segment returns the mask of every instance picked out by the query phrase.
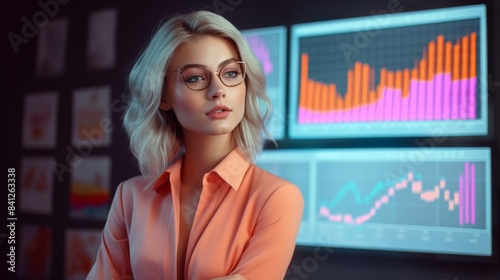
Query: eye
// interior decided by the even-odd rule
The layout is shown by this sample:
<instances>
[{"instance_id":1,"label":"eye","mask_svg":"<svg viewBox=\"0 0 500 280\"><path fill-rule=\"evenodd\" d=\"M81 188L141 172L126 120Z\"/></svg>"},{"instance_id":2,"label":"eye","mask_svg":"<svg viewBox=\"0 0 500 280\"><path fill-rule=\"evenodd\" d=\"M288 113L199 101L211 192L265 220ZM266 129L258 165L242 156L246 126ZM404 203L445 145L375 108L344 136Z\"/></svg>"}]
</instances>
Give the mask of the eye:
<instances>
[{"instance_id":1,"label":"eye","mask_svg":"<svg viewBox=\"0 0 500 280\"><path fill-rule=\"evenodd\" d=\"M226 71L224 74L224 77L227 78L235 78L239 76L237 75L241 74L237 71L235 70L228 70L230 71Z\"/></svg>"},{"instance_id":2,"label":"eye","mask_svg":"<svg viewBox=\"0 0 500 280\"><path fill-rule=\"evenodd\" d=\"M223 78L228 79L232 79L236 78L241 75L242 71L241 72L241 67L237 64L233 63L226 66L222 69L222 74Z\"/></svg>"},{"instance_id":3,"label":"eye","mask_svg":"<svg viewBox=\"0 0 500 280\"><path fill-rule=\"evenodd\" d=\"M209 79L209 74L206 69L194 67L193 68L189 68L185 69L182 73L184 79L186 83L198 83L206 81Z\"/></svg>"},{"instance_id":4,"label":"eye","mask_svg":"<svg viewBox=\"0 0 500 280\"><path fill-rule=\"evenodd\" d=\"M192 77L185 78L185 82L193 83L203 81L204 79L203 77L199 75L194 75L196 76L190 76Z\"/></svg>"}]
</instances>

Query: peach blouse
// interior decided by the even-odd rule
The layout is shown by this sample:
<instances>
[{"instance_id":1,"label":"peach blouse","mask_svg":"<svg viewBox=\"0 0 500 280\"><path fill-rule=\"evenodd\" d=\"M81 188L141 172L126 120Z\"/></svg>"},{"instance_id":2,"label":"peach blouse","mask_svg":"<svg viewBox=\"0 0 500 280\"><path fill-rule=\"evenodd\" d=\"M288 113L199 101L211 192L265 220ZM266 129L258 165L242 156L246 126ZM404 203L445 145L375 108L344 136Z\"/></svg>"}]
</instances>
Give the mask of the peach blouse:
<instances>
[{"instance_id":1,"label":"peach blouse","mask_svg":"<svg viewBox=\"0 0 500 280\"><path fill-rule=\"evenodd\" d=\"M273 175L250 163L235 149L229 154L212 170L204 175L202 189L187 245L184 273L186 280L205 280L230 275L239 275L249 280L283 279L293 254L304 205L303 198L299 189L289 182ZM117 188L103 232L96 260L86 279L177 279L177 267L176 263L180 212L180 174L182 163L181 158L165 170L156 181L150 182L140 176L122 182Z\"/></svg>"}]
</instances>

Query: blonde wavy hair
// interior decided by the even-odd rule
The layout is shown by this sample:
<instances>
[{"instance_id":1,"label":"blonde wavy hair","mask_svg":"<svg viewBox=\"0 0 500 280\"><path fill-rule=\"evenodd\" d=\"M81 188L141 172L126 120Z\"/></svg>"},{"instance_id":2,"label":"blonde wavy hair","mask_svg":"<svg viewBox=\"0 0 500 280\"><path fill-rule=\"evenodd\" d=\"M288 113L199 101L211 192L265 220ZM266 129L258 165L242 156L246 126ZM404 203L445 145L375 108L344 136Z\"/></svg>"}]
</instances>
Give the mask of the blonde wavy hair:
<instances>
[{"instance_id":1,"label":"blonde wavy hair","mask_svg":"<svg viewBox=\"0 0 500 280\"><path fill-rule=\"evenodd\" d=\"M159 108L164 86L164 74L174 51L182 44L200 36L209 35L230 40L238 50L241 60L246 62L247 68L245 81L247 90L245 105L245 113L242 120L233 131L232 136L234 143L250 161L261 151L266 138L272 140L271 136L266 127L271 114L272 106L265 90L265 77L260 63L242 34L226 19L214 13L207 11L196 11L188 14L178 15L161 24L146 48L142 51L130 72L128 80L128 89L130 96L124 117L124 127L130 139L130 145L131 151L138 161L139 169L144 176L150 178L156 178L176 159L184 145L181 126L172 110L164 111Z\"/></svg>"}]
</instances>

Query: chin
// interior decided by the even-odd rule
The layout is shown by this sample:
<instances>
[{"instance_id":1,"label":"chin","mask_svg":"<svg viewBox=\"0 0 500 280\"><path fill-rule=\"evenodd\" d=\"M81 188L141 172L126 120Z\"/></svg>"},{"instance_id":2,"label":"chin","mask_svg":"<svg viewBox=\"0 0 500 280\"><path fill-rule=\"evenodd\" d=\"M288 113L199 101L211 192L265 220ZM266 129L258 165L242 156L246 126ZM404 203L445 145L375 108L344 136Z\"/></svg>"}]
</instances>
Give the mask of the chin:
<instances>
[{"instance_id":1,"label":"chin","mask_svg":"<svg viewBox=\"0 0 500 280\"><path fill-rule=\"evenodd\" d=\"M226 127L228 126L220 127L222 126L216 127L211 126L213 127L195 128L188 128L187 130L194 134L201 135L207 135L214 136L230 134L233 132L236 127L237 126Z\"/></svg>"},{"instance_id":2,"label":"chin","mask_svg":"<svg viewBox=\"0 0 500 280\"><path fill-rule=\"evenodd\" d=\"M214 121L199 123L189 126L185 126L185 128L192 133L200 135L207 135L216 136L220 135L231 134L237 127L241 121L232 120L230 121L227 120L223 121Z\"/></svg>"},{"instance_id":3,"label":"chin","mask_svg":"<svg viewBox=\"0 0 500 280\"><path fill-rule=\"evenodd\" d=\"M236 127L231 127L233 128L220 128L211 130L206 132L206 134L211 135L215 135L213 136L220 135L229 134L233 132L235 128Z\"/></svg>"}]
</instances>

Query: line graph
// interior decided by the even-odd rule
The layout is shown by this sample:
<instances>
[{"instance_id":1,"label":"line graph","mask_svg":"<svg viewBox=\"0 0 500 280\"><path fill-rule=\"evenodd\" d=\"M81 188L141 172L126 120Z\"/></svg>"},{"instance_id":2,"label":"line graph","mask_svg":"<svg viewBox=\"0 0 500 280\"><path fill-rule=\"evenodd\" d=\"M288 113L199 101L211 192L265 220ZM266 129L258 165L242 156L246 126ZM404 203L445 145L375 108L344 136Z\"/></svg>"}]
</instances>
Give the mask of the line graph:
<instances>
[{"instance_id":1,"label":"line graph","mask_svg":"<svg viewBox=\"0 0 500 280\"><path fill-rule=\"evenodd\" d=\"M433 203L441 201L445 204L449 212L458 212L457 218L460 226L467 224L471 225L475 225L476 211L476 188L475 163L465 162L463 170L459 175L455 182L459 182L458 186L448 186L447 180L442 178L435 184L429 188L425 189L424 188L420 173L416 175L412 172L407 173L407 176L391 182L385 182L379 181L375 186L366 196L362 196L361 192L357 185L351 181L343 186L335 196L333 200L327 203L323 202L319 209L319 216L325 218L330 222L334 222L350 224L362 224L371 220L384 205L388 204L400 191L407 191L416 196L424 203ZM368 211L354 217L350 214L336 213L330 209L334 209L339 204L341 200L346 198L349 194L353 194L356 207L366 205L370 206Z\"/></svg>"}]
</instances>

